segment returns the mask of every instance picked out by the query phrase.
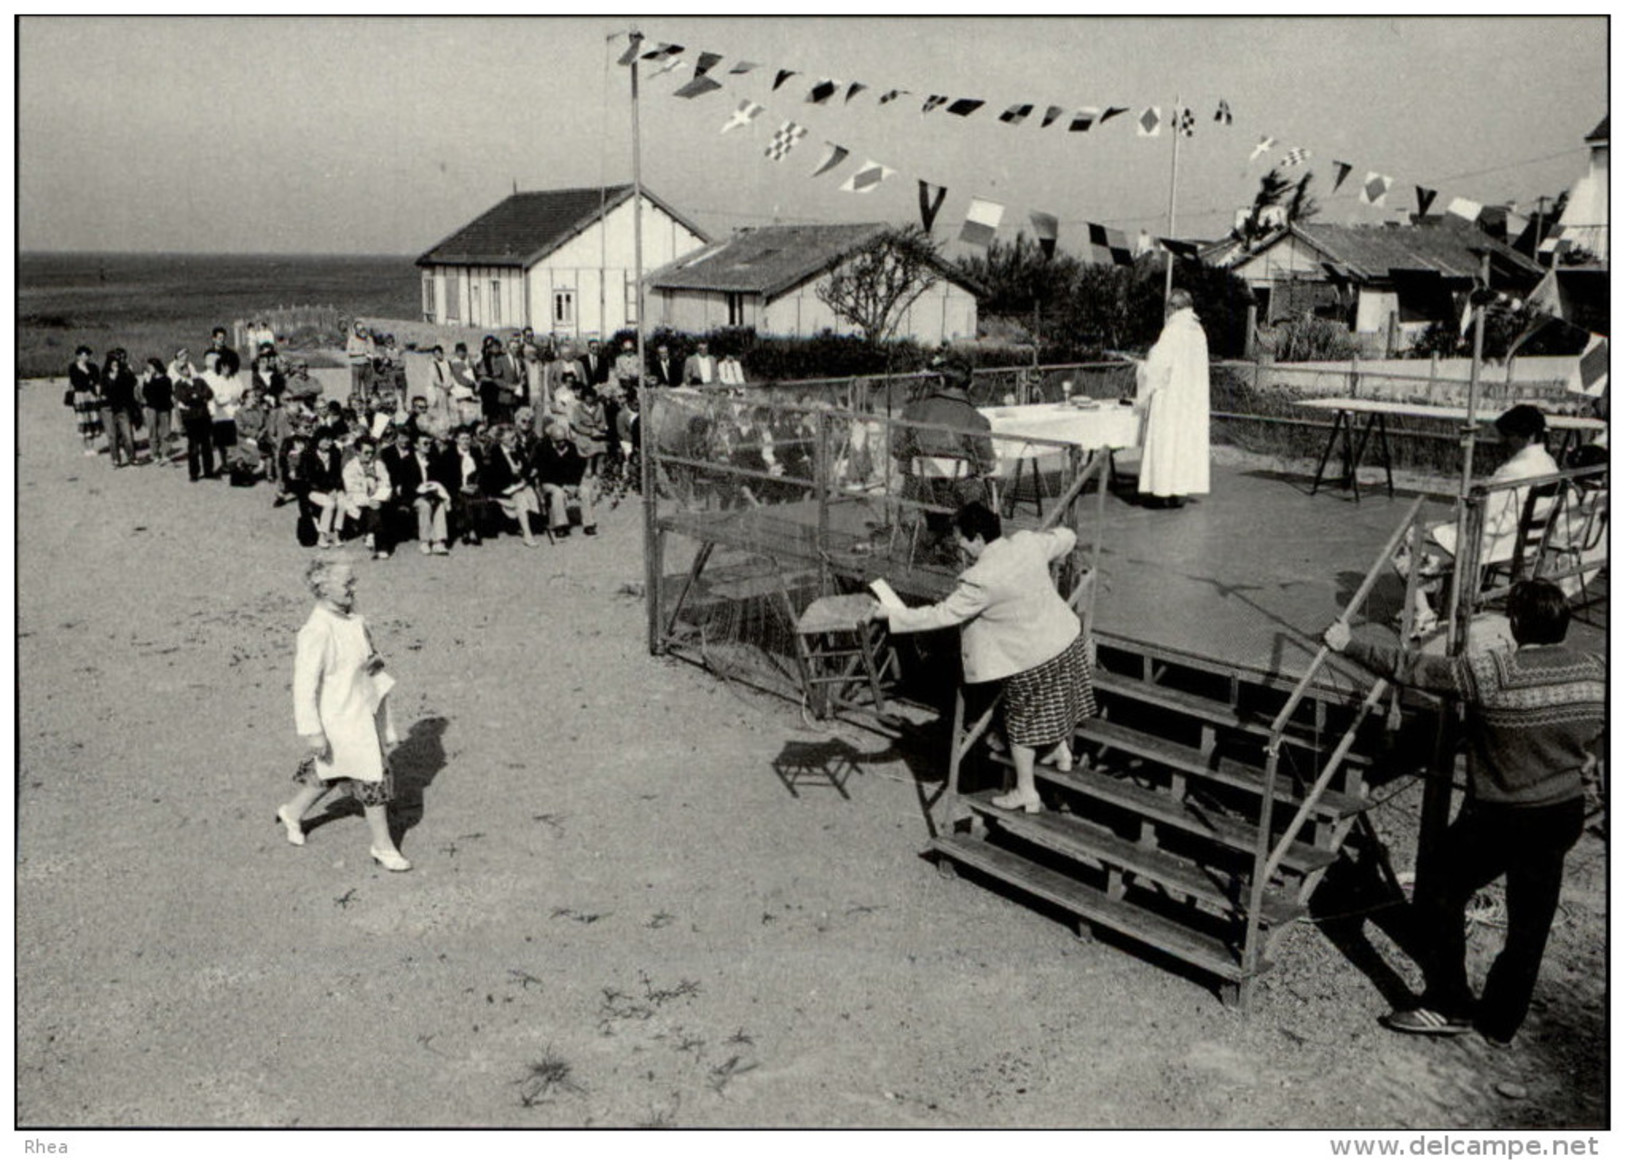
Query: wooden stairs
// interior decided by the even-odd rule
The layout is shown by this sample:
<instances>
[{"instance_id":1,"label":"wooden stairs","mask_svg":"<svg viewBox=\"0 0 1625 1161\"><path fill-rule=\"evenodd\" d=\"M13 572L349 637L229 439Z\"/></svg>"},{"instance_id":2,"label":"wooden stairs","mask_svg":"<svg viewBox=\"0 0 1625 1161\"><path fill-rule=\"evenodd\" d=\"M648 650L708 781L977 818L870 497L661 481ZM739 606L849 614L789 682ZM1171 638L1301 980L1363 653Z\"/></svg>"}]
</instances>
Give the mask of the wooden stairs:
<instances>
[{"instance_id":1,"label":"wooden stairs","mask_svg":"<svg viewBox=\"0 0 1625 1161\"><path fill-rule=\"evenodd\" d=\"M992 807L993 789L959 794L961 764L956 762L931 850L946 876L964 867L1045 901L1076 919L1081 936L1103 927L1185 963L1216 980L1224 1002L1245 1004L1252 982L1269 967L1267 950L1286 924L1306 913L1308 901L1366 807L1365 776L1378 740L1380 687L1354 703L1346 690L1311 686L1296 690L1264 675L1248 675L1214 661L1119 639L1098 640L1095 687L1102 714L1081 724L1072 741L1079 767L1066 773L1040 765L1037 775L1046 810L1032 815ZM974 726L955 750L967 773L980 766L983 785L996 780L1009 759L978 745Z\"/></svg>"}]
</instances>

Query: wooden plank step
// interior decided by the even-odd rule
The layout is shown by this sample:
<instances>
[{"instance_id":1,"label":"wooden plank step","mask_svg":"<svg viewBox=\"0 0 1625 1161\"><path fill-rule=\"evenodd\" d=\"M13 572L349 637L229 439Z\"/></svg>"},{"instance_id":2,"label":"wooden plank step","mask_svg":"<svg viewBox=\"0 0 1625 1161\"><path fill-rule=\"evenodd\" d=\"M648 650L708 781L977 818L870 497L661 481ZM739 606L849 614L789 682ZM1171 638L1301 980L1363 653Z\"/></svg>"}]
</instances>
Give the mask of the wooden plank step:
<instances>
[{"instance_id":1,"label":"wooden plank step","mask_svg":"<svg viewBox=\"0 0 1625 1161\"><path fill-rule=\"evenodd\" d=\"M930 843L933 851L1042 898L1079 917L1121 933L1233 983L1247 976L1236 952L1219 939L1192 930L1125 902L1111 899L1105 893L983 840L963 833L939 836ZM1270 965L1260 964L1260 973Z\"/></svg>"},{"instance_id":2,"label":"wooden plank step","mask_svg":"<svg viewBox=\"0 0 1625 1161\"><path fill-rule=\"evenodd\" d=\"M1190 774L1261 795L1263 791L1263 771L1237 760L1221 758L1216 765L1197 748L1184 746L1098 717L1081 722L1076 732L1076 737L1142 757ZM1321 796L1315 815L1335 819L1350 817L1365 810L1368 804L1366 799L1328 788ZM1296 810L1303 800L1289 777L1278 773L1275 793L1277 802Z\"/></svg>"},{"instance_id":3,"label":"wooden plank step","mask_svg":"<svg viewBox=\"0 0 1625 1161\"><path fill-rule=\"evenodd\" d=\"M1138 786L1129 781L1093 771L1077 770L1065 773L1040 765L1035 770L1037 777L1067 789L1123 807L1153 820L1199 836L1249 856L1253 854L1257 829L1254 824L1216 811L1200 809L1156 791ZM1301 875L1332 864L1337 860L1339 852L1318 848L1299 841L1289 847L1280 867ZM995 760L1009 763L1008 756L998 756Z\"/></svg>"},{"instance_id":4,"label":"wooden plank step","mask_svg":"<svg viewBox=\"0 0 1625 1161\"><path fill-rule=\"evenodd\" d=\"M1093 675L1093 685L1097 691L1142 702L1261 738L1270 737L1270 723L1253 715L1241 713L1226 702L1097 669ZM1332 732L1318 740L1299 730L1288 729L1282 736L1292 744L1316 750L1330 750L1336 743L1338 735ZM1354 765L1369 765L1369 757L1351 753L1349 760Z\"/></svg>"},{"instance_id":5,"label":"wooden plank step","mask_svg":"<svg viewBox=\"0 0 1625 1161\"><path fill-rule=\"evenodd\" d=\"M1191 896L1240 916L1245 915L1244 885L1226 873L1200 866L1163 851L1143 847L1075 816L1049 811L1032 814L1003 810L991 805L990 800L997 792L991 790L964 797L963 802L1011 833L1073 859L1088 859L1105 863L1167 887L1177 894ZM1308 909L1277 890L1266 890L1261 918L1266 924L1279 925L1296 919Z\"/></svg>"}]
</instances>

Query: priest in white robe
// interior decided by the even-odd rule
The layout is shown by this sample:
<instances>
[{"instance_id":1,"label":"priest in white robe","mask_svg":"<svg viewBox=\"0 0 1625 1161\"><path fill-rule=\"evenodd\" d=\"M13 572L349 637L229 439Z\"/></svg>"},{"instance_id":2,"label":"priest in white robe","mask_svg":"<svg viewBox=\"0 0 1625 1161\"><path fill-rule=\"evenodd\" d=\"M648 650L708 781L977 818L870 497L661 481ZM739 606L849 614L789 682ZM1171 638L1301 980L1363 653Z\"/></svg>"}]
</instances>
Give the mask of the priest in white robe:
<instances>
[{"instance_id":1,"label":"priest in white robe","mask_svg":"<svg viewBox=\"0 0 1625 1161\"><path fill-rule=\"evenodd\" d=\"M1187 291L1174 290L1168 300L1165 326L1137 373L1136 406L1145 416L1138 491L1150 502L1162 506L1180 506L1190 495L1207 494L1210 489L1209 413L1209 370L1207 341Z\"/></svg>"}]
</instances>

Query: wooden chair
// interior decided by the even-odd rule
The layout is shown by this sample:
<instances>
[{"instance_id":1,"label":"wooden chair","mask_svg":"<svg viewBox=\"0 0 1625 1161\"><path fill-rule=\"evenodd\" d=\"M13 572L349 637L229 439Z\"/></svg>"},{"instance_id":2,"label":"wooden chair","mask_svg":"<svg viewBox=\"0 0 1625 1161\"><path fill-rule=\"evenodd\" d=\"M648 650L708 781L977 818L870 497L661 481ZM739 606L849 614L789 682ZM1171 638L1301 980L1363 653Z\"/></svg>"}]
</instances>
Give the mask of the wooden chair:
<instances>
[{"instance_id":1,"label":"wooden chair","mask_svg":"<svg viewBox=\"0 0 1625 1161\"><path fill-rule=\"evenodd\" d=\"M884 626L863 620L873 601L866 593L821 597L811 603L796 620L795 629L798 667L807 701L815 718L826 718L841 707L860 708L858 697L867 690L874 713L883 715L888 712L882 683L896 676L895 654L886 647Z\"/></svg>"},{"instance_id":2,"label":"wooden chair","mask_svg":"<svg viewBox=\"0 0 1625 1161\"><path fill-rule=\"evenodd\" d=\"M1483 587L1493 589L1532 577L1536 574L1553 527L1558 523L1566 492L1561 480L1530 487L1526 496L1517 528L1512 557L1508 560L1488 563L1483 567Z\"/></svg>"}]
</instances>

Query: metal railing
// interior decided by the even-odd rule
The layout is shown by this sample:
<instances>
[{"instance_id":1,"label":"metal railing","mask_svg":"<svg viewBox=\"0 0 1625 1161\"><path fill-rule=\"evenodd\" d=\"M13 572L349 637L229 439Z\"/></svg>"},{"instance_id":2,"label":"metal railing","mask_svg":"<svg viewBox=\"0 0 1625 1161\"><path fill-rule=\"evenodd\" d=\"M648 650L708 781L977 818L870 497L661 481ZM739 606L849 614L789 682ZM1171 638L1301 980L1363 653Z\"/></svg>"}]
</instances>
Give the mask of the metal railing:
<instances>
[{"instance_id":1,"label":"metal railing","mask_svg":"<svg viewBox=\"0 0 1625 1161\"><path fill-rule=\"evenodd\" d=\"M1281 750L1290 721L1332 652L1323 643L1270 726L1249 896L1243 950L1243 968L1249 975L1256 973L1262 952L1260 937L1263 900L1270 877L1275 873L1349 752L1359 728L1385 693L1388 685L1381 680L1374 684L1344 735L1302 801L1297 812L1279 840L1272 846L1273 813ZM1345 619L1365 601L1406 535L1414 537L1419 514L1427 497L1416 497L1340 615Z\"/></svg>"}]
</instances>

